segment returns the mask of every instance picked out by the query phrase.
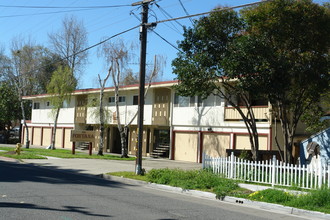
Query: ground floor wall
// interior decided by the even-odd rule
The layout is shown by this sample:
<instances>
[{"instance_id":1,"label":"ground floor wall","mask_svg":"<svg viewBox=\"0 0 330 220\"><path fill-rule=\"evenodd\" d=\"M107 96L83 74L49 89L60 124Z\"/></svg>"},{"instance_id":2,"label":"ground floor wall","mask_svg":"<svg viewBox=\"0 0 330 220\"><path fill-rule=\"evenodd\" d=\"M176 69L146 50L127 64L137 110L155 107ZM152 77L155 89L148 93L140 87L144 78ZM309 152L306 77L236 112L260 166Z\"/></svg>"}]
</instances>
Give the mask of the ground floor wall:
<instances>
[{"instance_id":1,"label":"ground floor wall","mask_svg":"<svg viewBox=\"0 0 330 220\"><path fill-rule=\"evenodd\" d=\"M47 126L37 125L39 126L33 125L28 125L29 135L30 144L33 145L46 147L50 146L52 138L53 128L54 127ZM63 148L72 149L72 143L70 140L71 131L74 127L62 127L60 126L56 128L55 147L58 148ZM26 130L24 126L23 125L22 136L22 144L25 144L26 140Z\"/></svg>"},{"instance_id":2,"label":"ground floor wall","mask_svg":"<svg viewBox=\"0 0 330 220\"><path fill-rule=\"evenodd\" d=\"M249 137L248 133L240 132L223 132L205 131L183 130L174 130L172 136L171 159L175 160L179 160L193 162L202 162L202 154L205 153L213 157L222 157L227 156L226 149L238 150L251 150L250 144ZM264 133L259 133L259 150L271 150L272 141L271 140L272 136L271 129L264 129Z\"/></svg>"}]
</instances>

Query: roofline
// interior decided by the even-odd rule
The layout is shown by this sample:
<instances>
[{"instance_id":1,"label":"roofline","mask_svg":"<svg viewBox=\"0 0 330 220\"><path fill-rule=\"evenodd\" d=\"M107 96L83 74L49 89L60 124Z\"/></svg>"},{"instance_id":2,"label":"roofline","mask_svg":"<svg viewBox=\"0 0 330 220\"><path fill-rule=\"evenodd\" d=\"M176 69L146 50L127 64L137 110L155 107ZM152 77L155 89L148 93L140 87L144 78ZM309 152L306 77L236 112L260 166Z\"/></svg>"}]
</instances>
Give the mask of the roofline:
<instances>
[{"instance_id":1,"label":"roofline","mask_svg":"<svg viewBox=\"0 0 330 220\"><path fill-rule=\"evenodd\" d=\"M155 88L159 87L172 86L178 83L178 80L169 80L171 81L153 82L151 83L151 87ZM88 88L86 89L78 89L71 93L73 95L87 94L91 94L96 93L100 91L100 88ZM40 98L46 98L52 96L51 94L39 94L37 95L23 96L22 98L25 100L30 100ZM127 91L128 90L140 89L139 88L139 84L134 84L130 85L120 86L120 88ZM106 87L103 92L107 92L114 91L115 87ZM147 86L147 84L144 85Z\"/></svg>"}]
</instances>

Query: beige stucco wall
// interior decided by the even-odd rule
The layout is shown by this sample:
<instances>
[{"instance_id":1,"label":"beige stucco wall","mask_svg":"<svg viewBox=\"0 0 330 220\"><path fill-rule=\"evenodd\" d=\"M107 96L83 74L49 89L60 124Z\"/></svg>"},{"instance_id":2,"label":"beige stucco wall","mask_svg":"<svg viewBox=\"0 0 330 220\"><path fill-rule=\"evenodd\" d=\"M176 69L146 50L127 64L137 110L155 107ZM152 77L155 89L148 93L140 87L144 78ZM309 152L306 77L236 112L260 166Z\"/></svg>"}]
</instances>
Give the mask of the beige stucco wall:
<instances>
[{"instance_id":1,"label":"beige stucco wall","mask_svg":"<svg viewBox=\"0 0 330 220\"><path fill-rule=\"evenodd\" d=\"M71 131L73 129L67 128L65 130L65 135L64 148L71 149L72 149L72 142L70 141Z\"/></svg>"},{"instance_id":2,"label":"beige stucco wall","mask_svg":"<svg viewBox=\"0 0 330 220\"><path fill-rule=\"evenodd\" d=\"M229 149L230 147L230 135L228 134L219 134L214 133L210 134L204 134L203 137L203 149L204 153L212 157L225 157L226 155L226 149Z\"/></svg>"},{"instance_id":3,"label":"beige stucco wall","mask_svg":"<svg viewBox=\"0 0 330 220\"><path fill-rule=\"evenodd\" d=\"M43 128L43 135L42 146L49 146L51 144L51 140L52 130L51 128Z\"/></svg>"},{"instance_id":4,"label":"beige stucco wall","mask_svg":"<svg viewBox=\"0 0 330 220\"><path fill-rule=\"evenodd\" d=\"M41 142L41 128L34 128L33 137L33 143L31 144L36 145L40 146Z\"/></svg>"},{"instance_id":5,"label":"beige stucco wall","mask_svg":"<svg viewBox=\"0 0 330 220\"><path fill-rule=\"evenodd\" d=\"M63 129L61 128L57 128L56 130L55 145L56 148L62 148L62 137L63 133L62 135L63 131L62 133Z\"/></svg>"},{"instance_id":6,"label":"beige stucco wall","mask_svg":"<svg viewBox=\"0 0 330 220\"><path fill-rule=\"evenodd\" d=\"M250 142L249 139L249 135L241 134L237 134L236 136L235 134L236 144L235 149L239 149L241 150L245 149L246 150L250 150L251 148ZM267 136L260 136L259 134L259 150L267 150L267 146L268 138Z\"/></svg>"},{"instance_id":7,"label":"beige stucco wall","mask_svg":"<svg viewBox=\"0 0 330 220\"><path fill-rule=\"evenodd\" d=\"M32 137L32 128L30 127L28 127L29 135L29 139L31 143ZM26 130L24 127L24 133L23 142L22 142L25 146L26 140Z\"/></svg>"},{"instance_id":8,"label":"beige stucco wall","mask_svg":"<svg viewBox=\"0 0 330 220\"><path fill-rule=\"evenodd\" d=\"M198 140L198 134L196 133L176 133L175 136L175 150L174 159L177 160L188 161L193 162L197 162L197 158Z\"/></svg>"}]
</instances>

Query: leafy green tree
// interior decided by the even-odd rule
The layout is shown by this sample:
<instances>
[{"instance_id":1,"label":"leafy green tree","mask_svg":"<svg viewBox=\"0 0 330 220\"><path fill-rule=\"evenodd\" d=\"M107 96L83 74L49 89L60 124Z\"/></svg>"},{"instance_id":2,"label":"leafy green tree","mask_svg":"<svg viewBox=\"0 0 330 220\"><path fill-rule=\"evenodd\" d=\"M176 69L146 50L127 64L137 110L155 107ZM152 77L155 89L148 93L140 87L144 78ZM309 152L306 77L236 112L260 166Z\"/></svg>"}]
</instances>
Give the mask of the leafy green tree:
<instances>
[{"instance_id":1,"label":"leafy green tree","mask_svg":"<svg viewBox=\"0 0 330 220\"><path fill-rule=\"evenodd\" d=\"M67 66L59 66L55 72L53 74L50 82L47 87L47 93L52 94L51 103L53 108L54 118L54 127L52 135L52 140L51 149L55 149L56 131L57 123L60 110L63 106L64 101L69 103L71 98L71 94L74 90L76 86L76 82L77 82L72 73L71 69Z\"/></svg>"},{"instance_id":2,"label":"leafy green tree","mask_svg":"<svg viewBox=\"0 0 330 220\"><path fill-rule=\"evenodd\" d=\"M35 44L30 40L25 40L20 38L16 38L12 40L11 55L9 59L11 64L9 68L5 70L7 80L9 80L16 90L21 105L22 117L23 123L25 127L26 142L25 145L28 149L30 144L29 137L29 132L26 120L29 116L26 110L26 102L23 98L23 96L38 94L38 71L40 67L41 63L41 58L44 57L47 51L44 47Z\"/></svg>"},{"instance_id":3,"label":"leafy green tree","mask_svg":"<svg viewBox=\"0 0 330 220\"><path fill-rule=\"evenodd\" d=\"M18 97L14 87L8 82L6 81L1 81L0 84L0 131L5 131L5 135L7 139L9 135L9 129L11 128L13 120L14 121L16 121L21 118L20 105Z\"/></svg>"},{"instance_id":4,"label":"leafy green tree","mask_svg":"<svg viewBox=\"0 0 330 220\"><path fill-rule=\"evenodd\" d=\"M329 91L329 82L330 78L329 71L330 23L330 13L329 8L318 5L308 0L297 1L291 0L274 0L243 10L242 17L246 24L246 28L230 46L228 56L225 56L224 69L233 76L240 77L240 82L255 88L257 93L265 95L269 100L273 108L274 115L280 122L283 135L283 142L284 160L292 163L292 148L297 126L303 114L320 103L321 96Z\"/></svg>"},{"instance_id":5,"label":"leafy green tree","mask_svg":"<svg viewBox=\"0 0 330 220\"><path fill-rule=\"evenodd\" d=\"M258 160L258 153L259 145L257 127L252 105L253 96L257 93L251 91L251 87L238 81L234 81L237 77L231 75L224 70L224 58L228 55L230 46L234 40L240 36L245 27L243 20L239 16L237 12L223 8L219 8L208 16L201 18L194 23L193 27L184 29L184 39L179 44L180 51L177 58L172 63L174 68L173 72L177 75L177 79L179 80L179 84L176 88L180 95L189 96L199 95L204 99L212 94L224 99L238 111L244 121L249 134L249 138L251 146L251 150L254 160ZM242 100L244 104L237 102L237 99ZM243 108L247 110L245 114Z\"/></svg>"}]
</instances>

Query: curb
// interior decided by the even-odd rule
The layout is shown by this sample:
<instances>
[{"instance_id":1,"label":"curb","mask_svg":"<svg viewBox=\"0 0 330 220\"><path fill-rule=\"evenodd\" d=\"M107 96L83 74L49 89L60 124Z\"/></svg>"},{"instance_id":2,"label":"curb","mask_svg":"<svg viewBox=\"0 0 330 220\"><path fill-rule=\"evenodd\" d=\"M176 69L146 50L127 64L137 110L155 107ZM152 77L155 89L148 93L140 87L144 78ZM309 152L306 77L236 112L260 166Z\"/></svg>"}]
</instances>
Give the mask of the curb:
<instances>
[{"instance_id":1,"label":"curb","mask_svg":"<svg viewBox=\"0 0 330 220\"><path fill-rule=\"evenodd\" d=\"M179 187L175 187L171 186L147 182L140 180L128 179L128 178L113 176L106 174L102 174L98 176L108 180L113 180L123 182L127 184L131 184L149 187L155 189L163 190L196 197L208 199L240 205L244 206L248 206L259 209L269 211L275 211L290 215L307 218L313 219L317 218L318 219L330 219L330 214L327 214L315 211L311 211L282 205L249 200L247 199L228 196L225 197L221 200L216 199L216 194L210 192L206 192L195 190L186 190Z\"/></svg>"}]
</instances>

